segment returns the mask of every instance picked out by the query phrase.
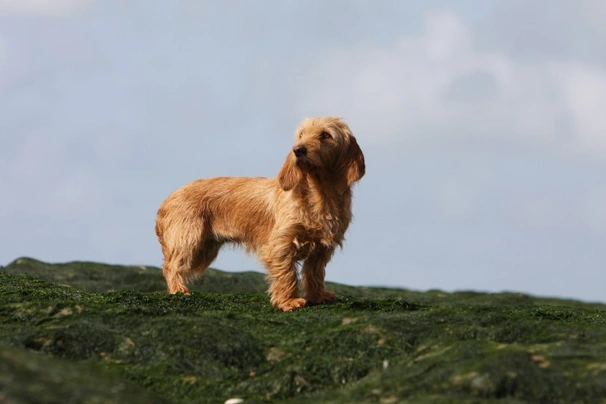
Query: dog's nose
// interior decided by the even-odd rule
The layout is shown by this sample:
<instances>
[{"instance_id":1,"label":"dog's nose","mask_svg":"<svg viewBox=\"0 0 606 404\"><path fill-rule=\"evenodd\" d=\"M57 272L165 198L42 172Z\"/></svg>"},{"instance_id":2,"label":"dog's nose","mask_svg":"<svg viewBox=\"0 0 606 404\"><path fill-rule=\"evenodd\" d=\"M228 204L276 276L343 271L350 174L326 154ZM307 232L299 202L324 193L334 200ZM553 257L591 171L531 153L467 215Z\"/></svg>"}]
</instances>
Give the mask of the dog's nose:
<instances>
[{"instance_id":1,"label":"dog's nose","mask_svg":"<svg viewBox=\"0 0 606 404\"><path fill-rule=\"evenodd\" d=\"M305 146L299 146L292 149L296 157L306 156L307 154L307 150Z\"/></svg>"}]
</instances>

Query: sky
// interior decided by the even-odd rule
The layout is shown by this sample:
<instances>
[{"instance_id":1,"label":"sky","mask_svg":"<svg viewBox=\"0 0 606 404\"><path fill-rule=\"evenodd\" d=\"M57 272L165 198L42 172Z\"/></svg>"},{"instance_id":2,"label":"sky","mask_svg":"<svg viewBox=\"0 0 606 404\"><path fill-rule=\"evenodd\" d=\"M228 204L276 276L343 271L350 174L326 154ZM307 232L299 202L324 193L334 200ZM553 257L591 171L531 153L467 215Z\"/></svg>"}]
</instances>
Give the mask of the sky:
<instances>
[{"instance_id":1,"label":"sky","mask_svg":"<svg viewBox=\"0 0 606 404\"><path fill-rule=\"evenodd\" d=\"M294 130L305 117L332 115L345 118L366 155L367 175L354 187L354 218L344 246L327 266L327 280L349 284L444 290L506 291L606 302L606 24L606 3L602 0L492 0L426 1L291 0L287 1L115 0L0 0L0 266L24 255L51 262L84 260L133 265L161 265L162 256L153 228L158 207L170 192L194 179L218 176L275 176L294 143ZM240 249L226 248L212 266L227 271L263 270L257 260Z\"/></svg>"}]
</instances>

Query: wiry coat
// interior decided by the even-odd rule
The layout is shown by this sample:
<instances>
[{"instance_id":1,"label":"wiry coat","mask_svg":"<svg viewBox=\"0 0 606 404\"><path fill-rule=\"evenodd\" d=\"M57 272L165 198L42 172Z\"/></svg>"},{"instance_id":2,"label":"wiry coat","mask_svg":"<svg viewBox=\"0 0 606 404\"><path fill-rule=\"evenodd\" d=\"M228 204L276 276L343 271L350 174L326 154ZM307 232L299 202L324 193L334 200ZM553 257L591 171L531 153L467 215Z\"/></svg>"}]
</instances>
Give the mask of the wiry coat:
<instances>
[{"instance_id":1,"label":"wiry coat","mask_svg":"<svg viewBox=\"0 0 606 404\"><path fill-rule=\"evenodd\" d=\"M296 131L296 143L276 178L222 177L196 180L175 191L164 202L157 213L156 230L164 256L163 273L168 285L169 293L189 293L185 283L196 275L201 275L216 257L222 245L226 243L236 243L255 253L267 269L272 304L285 311L296 309L308 303L316 304L334 301L336 296L324 288L325 267L337 246L342 246L345 233L351 221L352 184L365 174L364 156L349 128L342 120L332 117L306 119ZM303 297L299 297L297 269L295 263L302 260Z\"/></svg>"}]
</instances>

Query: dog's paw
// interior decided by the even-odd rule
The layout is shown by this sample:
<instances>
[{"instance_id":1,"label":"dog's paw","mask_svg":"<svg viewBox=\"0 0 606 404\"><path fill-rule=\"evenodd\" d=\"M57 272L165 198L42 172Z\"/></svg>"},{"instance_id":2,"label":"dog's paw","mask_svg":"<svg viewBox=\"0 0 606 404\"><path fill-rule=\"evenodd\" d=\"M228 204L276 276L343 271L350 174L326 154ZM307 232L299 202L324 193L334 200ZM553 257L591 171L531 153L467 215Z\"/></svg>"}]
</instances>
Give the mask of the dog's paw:
<instances>
[{"instance_id":1,"label":"dog's paw","mask_svg":"<svg viewBox=\"0 0 606 404\"><path fill-rule=\"evenodd\" d=\"M183 285L179 285L169 289L168 292L170 294L179 294L190 295L190 293L187 287Z\"/></svg>"},{"instance_id":2,"label":"dog's paw","mask_svg":"<svg viewBox=\"0 0 606 404\"><path fill-rule=\"evenodd\" d=\"M306 300L302 298L292 298L278 304L278 308L286 312L288 311L292 311L303 307L306 305Z\"/></svg>"},{"instance_id":3,"label":"dog's paw","mask_svg":"<svg viewBox=\"0 0 606 404\"><path fill-rule=\"evenodd\" d=\"M316 294L312 297L308 297L308 301L312 304L318 304L331 303L336 301L337 299L336 294L327 290L322 291Z\"/></svg>"}]
</instances>

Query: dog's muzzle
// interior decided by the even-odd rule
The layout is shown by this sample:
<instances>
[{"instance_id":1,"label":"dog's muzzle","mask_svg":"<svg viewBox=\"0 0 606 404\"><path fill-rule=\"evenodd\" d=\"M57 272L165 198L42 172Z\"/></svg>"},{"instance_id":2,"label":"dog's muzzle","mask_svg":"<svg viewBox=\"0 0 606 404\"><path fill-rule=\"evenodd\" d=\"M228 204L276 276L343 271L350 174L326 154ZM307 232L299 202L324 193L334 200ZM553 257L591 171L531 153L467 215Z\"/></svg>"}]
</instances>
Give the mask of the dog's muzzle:
<instances>
[{"instance_id":1,"label":"dog's muzzle","mask_svg":"<svg viewBox=\"0 0 606 404\"><path fill-rule=\"evenodd\" d=\"M299 158L307 155L307 148L304 146L300 146L293 148L293 152L297 158Z\"/></svg>"}]
</instances>

